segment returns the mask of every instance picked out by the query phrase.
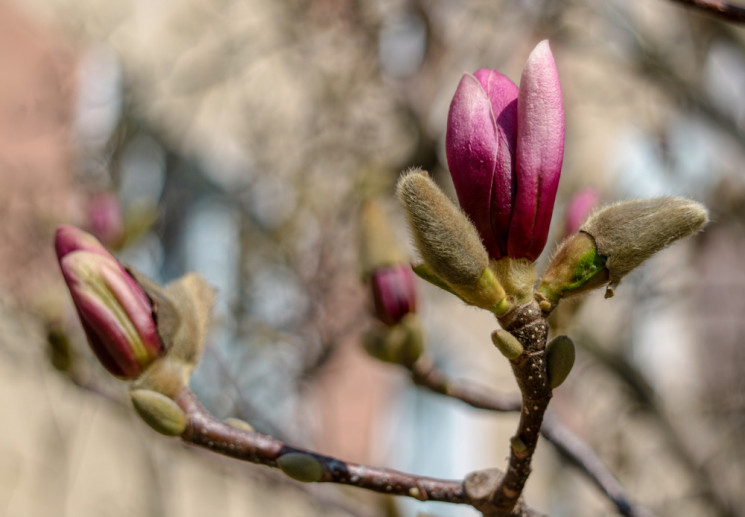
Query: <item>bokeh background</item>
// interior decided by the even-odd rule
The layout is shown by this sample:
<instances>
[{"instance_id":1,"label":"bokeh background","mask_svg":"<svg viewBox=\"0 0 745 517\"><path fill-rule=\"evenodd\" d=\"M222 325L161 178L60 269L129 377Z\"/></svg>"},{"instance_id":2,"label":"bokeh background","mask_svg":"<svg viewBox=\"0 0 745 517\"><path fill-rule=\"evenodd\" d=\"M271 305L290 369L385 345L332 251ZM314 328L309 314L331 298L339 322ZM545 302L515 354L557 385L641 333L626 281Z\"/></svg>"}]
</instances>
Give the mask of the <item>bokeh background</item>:
<instances>
[{"instance_id":1,"label":"bokeh background","mask_svg":"<svg viewBox=\"0 0 745 517\"><path fill-rule=\"evenodd\" d=\"M526 56L538 41L549 37L560 72L567 116L566 155L553 226L556 240L561 236L564 208L574 193L591 185L605 201L669 194L689 196L708 205L712 221L705 232L659 254L625 280L612 300L595 293L557 312L555 325L573 336L579 348L576 369L555 396L551 411L594 449L634 499L663 517L745 516L745 265L745 30L663 0L554 1L350 0L1 0L0 17L0 517L30 517L260 515L403 515L474 516L474 509L390 499L350 488L299 485L267 469L218 458L155 435L132 415L124 384L108 378L89 353L53 256L51 239L58 223L75 224L94 232L125 260L162 283L196 269L218 288L216 316L207 350L193 380L194 389L214 415L246 419L258 430L342 458L456 479L473 470L504 465L516 416L481 412L414 387L402 369L377 362L363 353L359 339L371 323L371 303L357 264L357 213L363 196L381 196L406 246L407 233L392 189L401 170L421 165L452 195L443 153L448 103L462 74L482 67L497 68L517 81ZM420 309L430 353L446 372L506 392L517 391L507 363L489 343L493 318L421 283ZM543 441L525 494L530 505L553 516L615 515L613 505Z\"/></svg>"}]
</instances>

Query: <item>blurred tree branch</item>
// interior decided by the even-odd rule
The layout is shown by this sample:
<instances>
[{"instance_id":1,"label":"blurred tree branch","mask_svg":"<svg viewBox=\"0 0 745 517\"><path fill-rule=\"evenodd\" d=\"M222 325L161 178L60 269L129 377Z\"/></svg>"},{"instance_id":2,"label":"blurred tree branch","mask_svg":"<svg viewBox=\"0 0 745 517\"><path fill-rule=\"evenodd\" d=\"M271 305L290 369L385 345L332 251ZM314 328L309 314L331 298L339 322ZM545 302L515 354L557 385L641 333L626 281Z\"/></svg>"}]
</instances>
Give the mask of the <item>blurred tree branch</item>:
<instances>
[{"instance_id":1,"label":"blurred tree branch","mask_svg":"<svg viewBox=\"0 0 745 517\"><path fill-rule=\"evenodd\" d=\"M738 6L730 3L719 0L669 0L685 6L693 10L699 11L715 17L721 20L733 23L745 23L745 7Z\"/></svg>"}]
</instances>

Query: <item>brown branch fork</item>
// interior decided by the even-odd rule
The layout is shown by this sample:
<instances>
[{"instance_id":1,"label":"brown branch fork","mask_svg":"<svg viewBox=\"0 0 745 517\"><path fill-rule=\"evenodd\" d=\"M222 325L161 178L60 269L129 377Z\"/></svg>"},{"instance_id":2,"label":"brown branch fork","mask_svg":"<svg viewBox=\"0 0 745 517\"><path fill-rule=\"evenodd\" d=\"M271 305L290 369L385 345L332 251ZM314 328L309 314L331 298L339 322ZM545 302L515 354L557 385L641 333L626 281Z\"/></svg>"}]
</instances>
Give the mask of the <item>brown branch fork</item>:
<instances>
[{"instance_id":1,"label":"brown branch fork","mask_svg":"<svg viewBox=\"0 0 745 517\"><path fill-rule=\"evenodd\" d=\"M615 505L621 515L634 516L652 515L631 502L616 479L585 444L554 419L542 420L552 394L546 370L544 355L548 326L536 303L532 303L519 308L500 321L504 329L512 333L524 345L524 354L511 362L522 396L522 403L515 397L494 393L472 384L452 382L426 358L410 366L411 377L417 385L462 401L476 408L497 411L522 411L517 431L511 442L510 459L505 473L495 469L471 473L463 480L448 480L419 476L390 469L373 467L345 461L288 445L273 437L232 427L216 419L201 404L192 391L185 387L174 399L187 416L187 426L181 437L184 441L232 458L277 468L281 457L291 453L300 453L314 459L322 471L317 481L350 485L385 494L411 497L424 501L428 500L471 505L487 516L510 516L533 517L542 515L524 504L520 496L531 470L531 460L541 432L553 442L559 452L597 484Z\"/></svg>"}]
</instances>

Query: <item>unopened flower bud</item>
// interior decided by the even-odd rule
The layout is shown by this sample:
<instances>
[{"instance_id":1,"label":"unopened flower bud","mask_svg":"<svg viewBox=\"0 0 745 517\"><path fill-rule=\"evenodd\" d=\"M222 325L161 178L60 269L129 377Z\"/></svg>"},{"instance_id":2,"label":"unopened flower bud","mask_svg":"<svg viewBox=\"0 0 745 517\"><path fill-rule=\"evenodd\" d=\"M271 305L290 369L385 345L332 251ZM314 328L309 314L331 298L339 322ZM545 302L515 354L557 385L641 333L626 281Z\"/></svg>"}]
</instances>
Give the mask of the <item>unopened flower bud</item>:
<instances>
[{"instance_id":1,"label":"unopened flower bud","mask_svg":"<svg viewBox=\"0 0 745 517\"><path fill-rule=\"evenodd\" d=\"M416 308L416 284L415 276L409 265L401 263L393 266L377 268L371 275L371 282L376 314L379 320L388 325L393 325L399 322L407 314L415 312Z\"/></svg>"},{"instance_id":2,"label":"unopened flower bud","mask_svg":"<svg viewBox=\"0 0 745 517\"><path fill-rule=\"evenodd\" d=\"M664 197L651 199L619 202L595 212L580 229L593 238L599 254L607 258L605 266L608 270L610 282L608 296L613 294L613 289L623 277L647 259L673 242L698 232L708 220L707 210L700 203L683 198Z\"/></svg>"},{"instance_id":3,"label":"unopened flower bud","mask_svg":"<svg viewBox=\"0 0 745 517\"><path fill-rule=\"evenodd\" d=\"M121 244L124 234L124 219L121 204L117 196L111 192L102 192L95 195L89 200L87 208L88 224L91 232L100 240L108 245L116 247Z\"/></svg>"},{"instance_id":4,"label":"unopened flower bud","mask_svg":"<svg viewBox=\"0 0 745 517\"><path fill-rule=\"evenodd\" d=\"M61 227L57 233L55 244L62 272L72 297L90 346L104 367L113 374L124 379L137 378L164 350L158 335L150 301L140 286L108 252L90 235L71 227Z\"/></svg>"},{"instance_id":5,"label":"unopened flower bud","mask_svg":"<svg viewBox=\"0 0 745 517\"><path fill-rule=\"evenodd\" d=\"M558 72L548 41L541 41L531 53L522 74L519 88L507 77L495 70L482 69L471 75L465 73L456 91L449 110L446 139L447 160L460 204L476 226L490 257L495 260L503 257L536 259L545 246L561 170L564 146L564 112Z\"/></svg>"},{"instance_id":6,"label":"unopened flower bud","mask_svg":"<svg viewBox=\"0 0 745 517\"><path fill-rule=\"evenodd\" d=\"M431 271L463 299L474 305L491 310L505 298L505 293L492 271L488 269L489 259L486 251L475 228L464 214L459 210L422 170L414 170L403 176L398 182L398 193L406 210L412 232L423 259Z\"/></svg>"},{"instance_id":7,"label":"unopened flower bud","mask_svg":"<svg viewBox=\"0 0 745 517\"><path fill-rule=\"evenodd\" d=\"M536 296L545 312L549 312L561 298L596 288L609 283L605 297L611 297L622 278L648 258L676 240L697 232L707 222L708 216L705 208L696 202L681 198L666 197L646 200L620 202L601 209L593 214L581 228L579 233L574 234L563 242L552 259L538 289Z\"/></svg>"}]
</instances>

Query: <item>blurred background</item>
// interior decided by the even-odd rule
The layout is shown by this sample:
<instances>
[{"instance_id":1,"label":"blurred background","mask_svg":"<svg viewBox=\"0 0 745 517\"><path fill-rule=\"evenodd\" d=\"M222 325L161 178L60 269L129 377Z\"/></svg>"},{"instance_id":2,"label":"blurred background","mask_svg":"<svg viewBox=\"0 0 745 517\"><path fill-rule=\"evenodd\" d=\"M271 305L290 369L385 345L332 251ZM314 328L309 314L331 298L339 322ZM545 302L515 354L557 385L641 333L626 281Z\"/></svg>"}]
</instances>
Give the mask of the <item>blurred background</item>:
<instances>
[{"instance_id":1,"label":"blurred background","mask_svg":"<svg viewBox=\"0 0 745 517\"><path fill-rule=\"evenodd\" d=\"M138 421L128 405L125 384L107 377L89 353L52 252L53 233L58 223L76 224L94 233L122 259L163 283L195 269L218 289L215 324L191 385L215 416L243 418L261 432L344 459L456 479L475 469L504 466L517 416L480 411L413 386L403 368L377 362L362 351L359 338L372 323L370 294L359 278L357 213L363 196L381 196L406 246L406 228L392 191L399 173L410 166L422 166L452 195L443 153L448 104L463 72L495 67L516 81L532 47L549 37L561 76L567 118L566 155L553 224L555 239L561 238L565 205L578 190L593 186L603 202L668 194L685 195L707 204L712 221L704 233L664 251L624 280L613 300L595 293L556 312L554 326L573 336L579 348L574 373L556 393L551 412L592 447L634 499L661 516L745 516L745 265L745 30L662 0L533 0L456 2L449 0L157 0L0 0L0 365L0 517L172 516L233 515L475 516L473 508L386 498L347 487L299 485L268 469L219 458L156 435ZM508 364L489 343L495 319L421 282L419 304L429 354L446 373L506 392L517 392ZM553 516L616 515L614 506L546 442L541 442L526 493L528 504Z\"/></svg>"}]
</instances>

